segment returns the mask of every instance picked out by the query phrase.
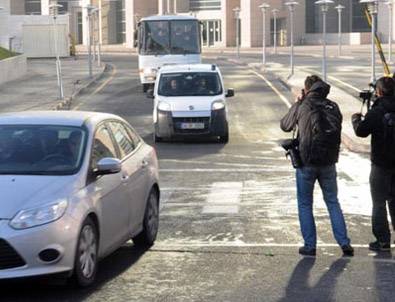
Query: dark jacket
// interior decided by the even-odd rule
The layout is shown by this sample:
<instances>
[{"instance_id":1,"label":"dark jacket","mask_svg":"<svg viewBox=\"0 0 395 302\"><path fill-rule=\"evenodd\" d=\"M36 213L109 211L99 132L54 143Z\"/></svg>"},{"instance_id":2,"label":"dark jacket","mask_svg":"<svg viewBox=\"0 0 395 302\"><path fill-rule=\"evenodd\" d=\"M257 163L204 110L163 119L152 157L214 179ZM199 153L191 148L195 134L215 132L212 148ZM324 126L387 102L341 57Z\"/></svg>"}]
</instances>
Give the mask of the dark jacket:
<instances>
[{"instance_id":1,"label":"dark jacket","mask_svg":"<svg viewBox=\"0 0 395 302\"><path fill-rule=\"evenodd\" d=\"M373 164L386 168L395 168L392 160L393 156L389 151L387 144L384 139L384 127L383 118L385 113L390 112L395 112L395 97L381 97L376 100L371 109L362 120L361 115L353 115L352 122L356 135L360 137L366 137L371 135L371 160Z\"/></svg>"},{"instance_id":2,"label":"dark jacket","mask_svg":"<svg viewBox=\"0 0 395 302\"><path fill-rule=\"evenodd\" d=\"M318 105L321 103L330 104L335 107L341 119L342 117L339 108L337 104L327 99L326 98L330 90L330 85L321 81L315 83L302 101L297 102L293 104L288 113L281 119L281 129L286 132L291 132L297 126L298 130L299 148L302 161L304 165L312 165L310 158L310 150L312 133L310 125L311 125L311 115L313 104ZM332 156L322 160L322 165L330 165L334 164L338 161L339 149L337 149Z\"/></svg>"}]
</instances>

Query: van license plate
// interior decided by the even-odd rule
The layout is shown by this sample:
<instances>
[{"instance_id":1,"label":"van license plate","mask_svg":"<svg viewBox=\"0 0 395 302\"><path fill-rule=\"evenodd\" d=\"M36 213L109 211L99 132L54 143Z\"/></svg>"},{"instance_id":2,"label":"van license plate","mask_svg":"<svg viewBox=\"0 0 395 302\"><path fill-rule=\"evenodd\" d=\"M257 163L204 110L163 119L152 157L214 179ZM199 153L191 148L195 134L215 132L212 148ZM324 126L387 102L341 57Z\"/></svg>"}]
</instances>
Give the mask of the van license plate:
<instances>
[{"instance_id":1,"label":"van license plate","mask_svg":"<svg viewBox=\"0 0 395 302\"><path fill-rule=\"evenodd\" d=\"M181 129L204 129L205 127L204 123L181 123Z\"/></svg>"}]
</instances>

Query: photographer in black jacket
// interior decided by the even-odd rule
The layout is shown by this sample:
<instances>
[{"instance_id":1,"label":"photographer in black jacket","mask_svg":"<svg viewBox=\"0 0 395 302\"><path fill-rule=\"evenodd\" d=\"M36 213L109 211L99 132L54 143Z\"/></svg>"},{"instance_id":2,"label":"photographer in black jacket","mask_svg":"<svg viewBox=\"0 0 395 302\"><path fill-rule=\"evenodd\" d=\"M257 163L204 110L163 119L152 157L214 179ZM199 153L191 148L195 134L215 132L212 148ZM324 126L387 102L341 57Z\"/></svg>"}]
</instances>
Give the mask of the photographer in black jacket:
<instances>
[{"instance_id":1,"label":"photographer in black jacket","mask_svg":"<svg viewBox=\"0 0 395 302\"><path fill-rule=\"evenodd\" d=\"M370 187L373 204L372 217L372 231L377 240L369 244L370 250L377 251L389 251L391 246L391 237L387 215L387 201L391 200L391 195L395 187L395 136L394 129L390 127L392 122L389 119L395 111L395 82L392 78L386 77L382 77L377 81L375 90L377 98L372 107L364 117L361 113L357 113L352 116L352 121L355 133L360 137L366 137L371 135L371 159L372 165L370 177Z\"/></svg>"},{"instance_id":2,"label":"photographer in black jacket","mask_svg":"<svg viewBox=\"0 0 395 302\"><path fill-rule=\"evenodd\" d=\"M299 249L299 254L312 256L316 255L316 247L317 243L315 222L313 212L313 198L314 186L317 181L322 189L324 200L328 209L335 239L346 256L353 256L354 252L347 234L347 230L344 218L338 199L336 163L339 155L342 117L337 104L327 99L331 87L315 75L306 77L305 88L297 99L295 103L281 121L281 130L288 132L298 128L298 144L302 166L296 168L296 175L298 210L301 231L304 241L304 246Z\"/></svg>"}]
</instances>

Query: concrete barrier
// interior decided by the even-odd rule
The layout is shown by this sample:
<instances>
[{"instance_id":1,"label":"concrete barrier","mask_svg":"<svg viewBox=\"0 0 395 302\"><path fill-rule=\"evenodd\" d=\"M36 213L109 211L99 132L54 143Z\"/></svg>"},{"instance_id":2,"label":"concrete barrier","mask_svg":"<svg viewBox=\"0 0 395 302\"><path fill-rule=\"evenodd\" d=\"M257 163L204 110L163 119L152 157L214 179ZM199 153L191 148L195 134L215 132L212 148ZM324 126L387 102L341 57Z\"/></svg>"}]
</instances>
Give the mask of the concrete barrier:
<instances>
[{"instance_id":1,"label":"concrete barrier","mask_svg":"<svg viewBox=\"0 0 395 302\"><path fill-rule=\"evenodd\" d=\"M17 79L25 75L27 71L27 64L26 57L23 55L13 57L2 60L0 60L0 84Z\"/></svg>"}]
</instances>

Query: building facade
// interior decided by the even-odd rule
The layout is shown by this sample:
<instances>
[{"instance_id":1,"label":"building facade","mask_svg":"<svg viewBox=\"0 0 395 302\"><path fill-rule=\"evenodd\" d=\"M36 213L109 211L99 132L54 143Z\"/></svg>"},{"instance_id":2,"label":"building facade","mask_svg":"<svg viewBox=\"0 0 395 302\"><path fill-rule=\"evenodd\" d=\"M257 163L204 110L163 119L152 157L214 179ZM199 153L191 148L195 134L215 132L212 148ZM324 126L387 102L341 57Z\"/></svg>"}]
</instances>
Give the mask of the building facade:
<instances>
[{"instance_id":1,"label":"building facade","mask_svg":"<svg viewBox=\"0 0 395 302\"><path fill-rule=\"evenodd\" d=\"M230 47L236 45L236 21L234 9L240 7L240 41L241 47L257 47L262 46L263 28L266 30L267 44L272 46L275 35L279 46L289 45L290 39L290 13L286 4L287 0L141 0L12 0L10 9L12 14L41 14L46 15L50 13L49 5L55 3L62 5L58 13L70 15L70 31L78 44L86 44L88 35L87 6L92 5L101 9L92 18L93 30L99 41L103 44L124 44L130 47L134 45L134 32L140 19L146 16L157 14L190 14L195 16L201 21L202 43L204 47ZM338 13L334 7L340 3L345 7L342 13L343 44L355 44L368 43L370 29L364 14L364 6L357 0L341 0L332 5L327 14L328 43L337 43ZM294 44L317 44L321 42L322 22L322 14L320 8L316 5L314 0L299 0L299 4L295 6L294 19ZM379 8L378 23L378 32L383 41L388 41L388 22L390 17L388 8L382 1ZM259 6L264 2L271 5L266 14L266 23L263 27L263 16ZM272 9L278 10L274 19ZM276 18L276 26L273 25Z\"/></svg>"}]
</instances>

